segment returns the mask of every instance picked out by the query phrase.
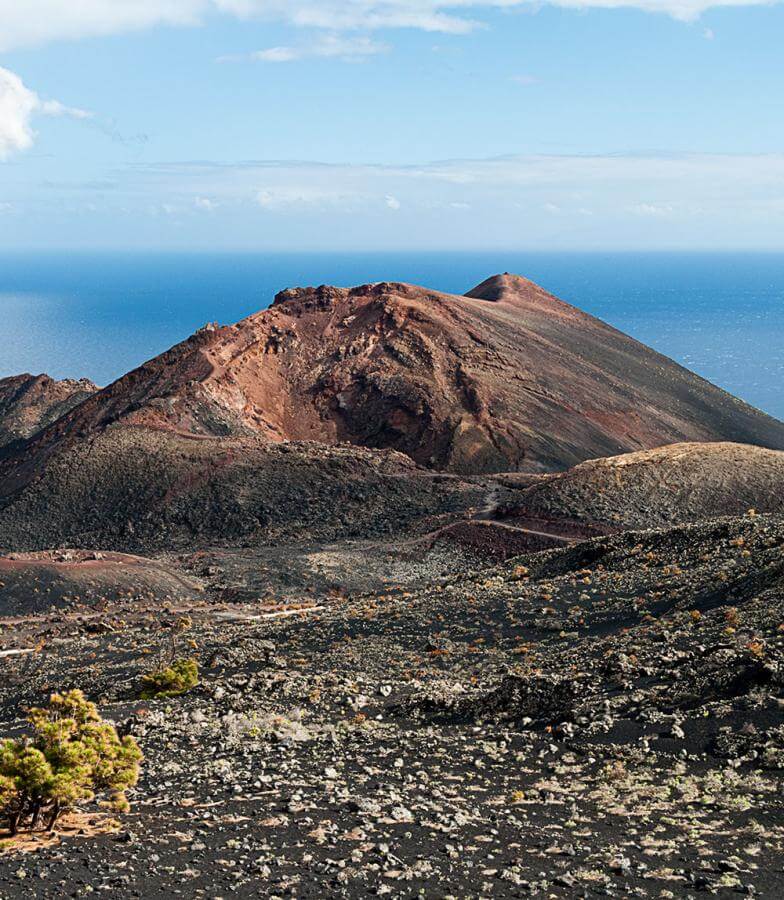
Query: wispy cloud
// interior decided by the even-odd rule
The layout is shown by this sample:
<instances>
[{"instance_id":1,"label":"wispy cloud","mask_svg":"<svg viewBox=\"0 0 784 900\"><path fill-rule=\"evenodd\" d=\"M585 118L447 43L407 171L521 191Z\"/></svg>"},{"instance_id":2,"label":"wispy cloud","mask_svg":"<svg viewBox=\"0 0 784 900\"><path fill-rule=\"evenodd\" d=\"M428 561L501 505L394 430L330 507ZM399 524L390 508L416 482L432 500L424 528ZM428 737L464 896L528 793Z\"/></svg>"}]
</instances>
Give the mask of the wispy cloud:
<instances>
[{"instance_id":1,"label":"wispy cloud","mask_svg":"<svg viewBox=\"0 0 784 900\"><path fill-rule=\"evenodd\" d=\"M272 212L324 212L349 211L356 208L363 196L348 188L344 190L333 190L326 186L321 186L308 183L309 179L298 182L293 180L275 187L266 187L256 193L255 198L257 205L264 210Z\"/></svg>"},{"instance_id":2,"label":"wispy cloud","mask_svg":"<svg viewBox=\"0 0 784 900\"><path fill-rule=\"evenodd\" d=\"M647 217L666 217L675 214L675 206L671 204L659 203L636 203L631 208L631 212L637 215Z\"/></svg>"},{"instance_id":3,"label":"wispy cloud","mask_svg":"<svg viewBox=\"0 0 784 900\"><path fill-rule=\"evenodd\" d=\"M770 5L780 0L81 0L0 0L0 51L50 42L121 33L162 25L189 26L205 23L211 14L219 13L239 18L282 22L293 26L336 32L393 28L412 28L432 32L465 34L481 26L481 14L489 9L536 8L547 5L584 10L626 8L666 14L685 21L692 21L711 8Z\"/></svg>"},{"instance_id":4,"label":"wispy cloud","mask_svg":"<svg viewBox=\"0 0 784 900\"><path fill-rule=\"evenodd\" d=\"M724 7L740 7L773 5L779 0L544 0L545 3L566 8L585 9L619 9L623 8L636 9L652 13L662 13L684 21L693 21L709 10Z\"/></svg>"},{"instance_id":5,"label":"wispy cloud","mask_svg":"<svg viewBox=\"0 0 784 900\"><path fill-rule=\"evenodd\" d=\"M14 153L28 149L34 144L35 134L33 127L34 116L69 117L80 119L89 119L91 114L83 110L66 106L56 100L44 100L37 93L26 86L18 75L4 68L0 68L0 160L4 160Z\"/></svg>"},{"instance_id":6,"label":"wispy cloud","mask_svg":"<svg viewBox=\"0 0 784 900\"><path fill-rule=\"evenodd\" d=\"M344 31L357 29L372 30L388 28L414 28L426 31L461 34L472 30L479 24L469 16L453 12L488 7L517 6L522 0L214 0L215 5L222 11L241 17L283 21L299 27Z\"/></svg>"},{"instance_id":7,"label":"wispy cloud","mask_svg":"<svg viewBox=\"0 0 784 900\"><path fill-rule=\"evenodd\" d=\"M43 115L55 117L60 117L64 116L80 120L92 119L93 117L91 113L83 109L67 106L55 100L40 101L39 111Z\"/></svg>"},{"instance_id":8,"label":"wispy cloud","mask_svg":"<svg viewBox=\"0 0 784 900\"><path fill-rule=\"evenodd\" d=\"M250 59L270 63L284 63L311 58L334 59L346 62L359 62L365 59L389 51L389 46L365 36L342 36L338 34L326 34L317 36L309 42L303 42L290 46L279 46L258 51L250 55Z\"/></svg>"},{"instance_id":9,"label":"wispy cloud","mask_svg":"<svg viewBox=\"0 0 784 900\"><path fill-rule=\"evenodd\" d=\"M334 204L336 200L373 203L379 199L393 208L412 207L424 199L476 206L478 201L492 197L495 203L519 204L529 191L546 193L539 205L565 212L585 206L589 196L603 208L613 207L617 213L652 215L677 211L670 201L655 200L650 197L702 197L702 207L730 204L747 194L758 199L766 195L780 202L784 192L784 154L659 154L547 155L512 155L498 158L454 160L402 166L349 164L291 161L255 161L215 164L207 162L136 166L114 177L152 189L192 192L194 197L208 197L238 202L247 197L267 209L295 206L323 206Z\"/></svg>"},{"instance_id":10,"label":"wispy cloud","mask_svg":"<svg viewBox=\"0 0 784 900\"><path fill-rule=\"evenodd\" d=\"M208 0L79 0L0 0L0 52L60 40L70 40L130 32L161 24L185 26L198 24L214 4Z\"/></svg>"},{"instance_id":11,"label":"wispy cloud","mask_svg":"<svg viewBox=\"0 0 784 900\"><path fill-rule=\"evenodd\" d=\"M784 229L784 155L649 154L642 156L619 154L590 156L514 156L492 159L457 160L406 166L344 165L298 162L189 163L131 167L113 176L120 188L91 200L104 206L107 216L121 208L143 216L153 195L160 209L177 211L179 222L208 222L221 241L241 243L244 235L262 230L266 241L315 247L346 240L347 228L358 246L432 246L435 234L447 246L640 246L680 244L684 247L737 244L741 236L753 246L769 246Z\"/></svg>"},{"instance_id":12,"label":"wispy cloud","mask_svg":"<svg viewBox=\"0 0 784 900\"><path fill-rule=\"evenodd\" d=\"M41 184L33 191L9 182L1 200L14 205L14 242L35 241L44 227L78 245L111 246L121 219L123 245L278 249L333 249L349 246L359 249L596 248L784 248L784 155L671 154L609 155L532 155L446 161L403 166L257 161L226 163L193 162L127 166L111 173L112 191L93 189L67 192Z\"/></svg>"}]
</instances>

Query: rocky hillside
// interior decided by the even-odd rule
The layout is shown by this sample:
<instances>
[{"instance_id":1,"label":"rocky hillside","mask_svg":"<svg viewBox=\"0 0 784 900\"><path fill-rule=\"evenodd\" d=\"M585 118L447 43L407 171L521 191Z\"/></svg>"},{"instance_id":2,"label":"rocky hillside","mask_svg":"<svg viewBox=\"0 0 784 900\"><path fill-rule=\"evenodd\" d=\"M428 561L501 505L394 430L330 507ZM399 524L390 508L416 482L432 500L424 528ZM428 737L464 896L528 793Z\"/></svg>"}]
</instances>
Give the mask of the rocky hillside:
<instances>
[{"instance_id":1,"label":"rocky hillside","mask_svg":"<svg viewBox=\"0 0 784 900\"><path fill-rule=\"evenodd\" d=\"M506 275L493 277L462 298L404 284L382 283L349 289L326 287L289 290L279 294L273 306L229 327L210 326L99 392L38 434L22 451L7 457L0 467L5 492L26 482L52 453L114 424L144 426L197 436L256 435L271 442L306 440L399 450L424 466L460 473L560 470L586 459L649 448L672 442L730 440L784 449L784 425L750 407L600 321L559 300L522 277Z\"/></svg>"},{"instance_id":2,"label":"rocky hillside","mask_svg":"<svg viewBox=\"0 0 784 900\"><path fill-rule=\"evenodd\" d=\"M87 379L57 381L46 375L36 376L25 374L0 379L0 447L22 438L28 438L66 413L99 389Z\"/></svg>"},{"instance_id":3,"label":"rocky hillside","mask_svg":"<svg viewBox=\"0 0 784 900\"><path fill-rule=\"evenodd\" d=\"M555 523L566 521L604 525L617 529L665 527L720 516L742 515L751 510L760 513L784 513L784 452L731 443L682 443L655 449L585 462L563 473L543 478L523 491L522 499L503 510L506 521L538 519Z\"/></svg>"},{"instance_id":4,"label":"rocky hillside","mask_svg":"<svg viewBox=\"0 0 784 900\"><path fill-rule=\"evenodd\" d=\"M223 544L262 543L277 540L331 540L342 537L382 535L398 531L425 517L461 509L473 502L478 489L451 476L422 471L407 456L398 453L304 443L275 444L256 436L197 439L163 430L114 426L53 456L36 479L6 502L0 513L0 548L12 551L30 551L62 546L133 552Z\"/></svg>"},{"instance_id":5,"label":"rocky hillside","mask_svg":"<svg viewBox=\"0 0 784 900\"><path fill-rule=\"evenodd\" d=\"M17 828L13 803L0 824L0 898L235 896L358 897L783 897L784 455L784 441L784 426L520 278L501 275L461 298L400 284L284 291L273 307L231 327L210 327L58 415L56 383L5 385L6 422L24 423L24 437L0 448L0 738L19 739L21 716L59 689L83 688L122 734L137 739L145 759L130 810L114 813L86 799L47 832ZM179 661L199 677L179 686L170 667ZM150 697L149 675L171 689Z\"/></svg>"}]
</instances>

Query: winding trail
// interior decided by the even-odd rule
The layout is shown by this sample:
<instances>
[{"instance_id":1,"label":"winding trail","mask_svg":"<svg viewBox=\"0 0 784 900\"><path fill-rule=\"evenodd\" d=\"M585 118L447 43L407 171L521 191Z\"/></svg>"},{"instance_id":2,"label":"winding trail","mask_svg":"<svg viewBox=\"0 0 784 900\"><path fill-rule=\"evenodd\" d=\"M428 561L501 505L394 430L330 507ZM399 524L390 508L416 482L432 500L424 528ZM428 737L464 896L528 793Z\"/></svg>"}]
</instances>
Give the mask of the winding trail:
<instances>
[{"instance_id":1,"label":"winding trail","mask_svg":"<svg viewBox=\"0 0 784 900\"><path fill-rule=\"evenodd\" d=\"M578 538L568 536L557 531L545 530L540 528L528 527L524 525L512 525L502 521L497 518L503 486L498 482L490 482L485 497L485 505L468 517L468 521L483 522L491 523L495 527L533 536L548 539L567 545L575 542Z\"/></svg>"}]
</instances>

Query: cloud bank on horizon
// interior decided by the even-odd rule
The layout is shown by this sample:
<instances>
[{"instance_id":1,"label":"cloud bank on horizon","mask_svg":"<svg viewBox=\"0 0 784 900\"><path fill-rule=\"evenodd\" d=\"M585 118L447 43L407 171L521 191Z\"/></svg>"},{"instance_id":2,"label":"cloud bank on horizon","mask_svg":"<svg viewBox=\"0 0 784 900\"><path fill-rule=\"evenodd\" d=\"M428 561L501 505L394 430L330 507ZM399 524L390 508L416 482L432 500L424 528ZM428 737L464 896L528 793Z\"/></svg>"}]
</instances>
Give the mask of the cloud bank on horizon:
<instances>
[{"instance_id":1,"label":"cloud bank on horizon","mask_svg":"<svg viewBox=\"0 0 784 900\"><path fill-rule=\"evenodd\" d=\"M784 154L755 155L729 154L612 155L522 155L493 159L458 160L407 166L250 161L233 165L202 162L139 165L114 172L109 180L93 184L50 184L31 201L48 208L51 228L69 234L62 246L117 248L112 240L120 223L127 248L150 249L149 236L170 249L314 250L455 249L561 249L730 248L759 248L759 232L774 223L784 227ZM72 199L77 190L86 197L80 208Z\"/></svg>"}]
</instances>

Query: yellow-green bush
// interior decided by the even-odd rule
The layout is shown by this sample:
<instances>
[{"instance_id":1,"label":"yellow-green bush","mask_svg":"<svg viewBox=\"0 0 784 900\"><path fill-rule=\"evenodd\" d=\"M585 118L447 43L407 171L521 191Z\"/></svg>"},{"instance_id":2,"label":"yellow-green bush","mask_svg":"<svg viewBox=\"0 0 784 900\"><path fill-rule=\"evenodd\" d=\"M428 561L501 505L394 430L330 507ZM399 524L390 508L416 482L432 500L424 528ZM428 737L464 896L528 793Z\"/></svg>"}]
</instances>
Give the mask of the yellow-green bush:
<instances>
[{"instance_id":1,"label":"yellow-green bush","mask_svg":"<svg viewBox=\"0 0 784 900\"><path fill-rule=\"evenodd\" d=\"M194 659L176 659L168 666L158 671L142 676L142 686L141 699L149 699L178 696L193 688L198 682L198 662Z\"/></svg>"},{"instance_id":2,"label":"yellow-green bush","mask_svg":"<svg viewBox=\"0 0 784 900\"><path fill-rule=\"evenodd\" d=\"M89 702L81 691L73 690L63 694L53 694L47 707L30 709L27 719L33 732L18 740L7 739L0 742L0 818L5 820L11 833L16 834L20 827L38 828L43 822L51 831L61 814L80 802L90 801L98 794L109 794L111 806L120 812L128 809L126 791L137 783L142 754L133 737L119 738L115 727L101 719L94 704Z\"/></svg>"}]
</instances>

